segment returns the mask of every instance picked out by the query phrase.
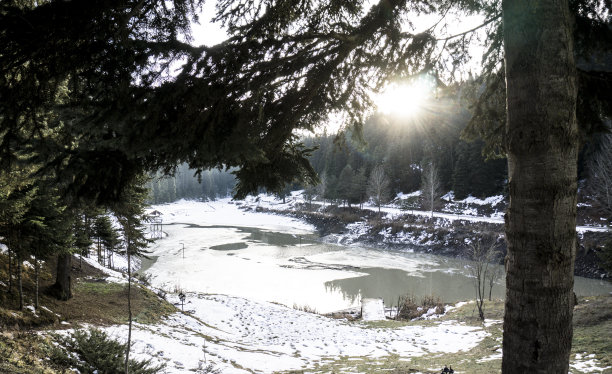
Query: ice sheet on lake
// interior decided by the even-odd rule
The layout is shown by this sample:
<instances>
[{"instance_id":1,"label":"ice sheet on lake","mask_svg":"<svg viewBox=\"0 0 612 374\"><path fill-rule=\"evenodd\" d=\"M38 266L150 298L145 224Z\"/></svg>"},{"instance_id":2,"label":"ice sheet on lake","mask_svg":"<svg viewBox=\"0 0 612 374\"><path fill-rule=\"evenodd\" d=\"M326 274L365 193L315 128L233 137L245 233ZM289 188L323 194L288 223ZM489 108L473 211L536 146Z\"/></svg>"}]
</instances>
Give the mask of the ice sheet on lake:
<instances>
[{"instance_id":1,"label":"ice sheet on lake","mask_svg":"<svg viewBox=\"0 0 612 374\"><path fill-rule=\"evenodd\" d=\"M156 210L162 213L161 217L164 224L188 222L193 224L202 225L221 225L264 228L272 231L276 230L298 234L302 233L311 233L315 231L314 226L290 217L265 213L241 210L239 207L243 202L235 202L228 198L225 198L210 202L202 202L182 200L174 203L155 205L150 208L150 212Z\"/></svg>"}]
</instances>

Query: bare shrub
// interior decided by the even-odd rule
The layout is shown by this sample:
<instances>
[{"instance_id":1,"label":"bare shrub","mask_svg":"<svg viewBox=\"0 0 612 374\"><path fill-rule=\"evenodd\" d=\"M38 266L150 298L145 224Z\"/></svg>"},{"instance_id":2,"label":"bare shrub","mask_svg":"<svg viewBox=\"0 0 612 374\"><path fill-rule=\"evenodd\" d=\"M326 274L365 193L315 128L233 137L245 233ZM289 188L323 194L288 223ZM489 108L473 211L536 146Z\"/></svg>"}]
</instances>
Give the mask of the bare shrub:
<instances>
[{"instance_id":1,"label":"bare shrub","mask_svg":"<svg viewBox=\"0 0 612 374\"><path fill-rule=\"evenodd\" d=\"M434 308L435 308L435 313L438 314L442 314L445 312L445 308L439 297L435 297L432 295L428 295L430 296L424 296L421 302L421 305L427 310Z\"/></svg>"},{"instance_id":2,"label":"bare shrub","mask_svg":"<svg viewBox=\"0 0 612 374\"><path fill-rule=\"evenodd\" d=\"M421 317L427 313L430 309L435 308L435 314L442 314L446 311L444 305L438 297L434 297L433 295L425 296L418 302L414 295L406 295L398 298L398 302L396 319L401 320L412 320Z\"/></svg>"},{"instance_id":3,"label":"bare shrub","mask_svg":"<svg viewBox=\"0 0 612 374\"><path fill-rule=\"evenodd\" d=\"M173 287L173 291L172 293L178 294L180 293L184 293L184 291L180 285L176 284Z\"/></svg>"},{"instance_id":4,"label":"bare shrub","mask_svg":"<svg viewBox=\"0 0 612 374\"><path fill-rule=\"evenodd\" d=\"M198 367L195 373L202 374L220 374L221 370L217 368L212 364L208 364L204 362L200 361L199 360Z\"/></svg>"},{"instance_id":5,"label":"bare shrub","mask_svg":"<svg viewBox=\"0 0 612 374\"><path fill-rule=\"evenodd\" d=\"M348 211L342 210L344 211L339 212L337 217L344 223L353 223L361 220L361 219L360 215L354 212Z\"/></svg>"},{"instance_id":6,"label":"bare shrub","mask_svg":"<svg viewBox=\"0 0 612 374\"><path fill-rule=\"evenodd\" d=\"M402 222L394 221L392 222L391 223L391 232L392 234L396 234L403 231L404 229L404 223Z\"/></svg>"},{"instance_id":7,"label":"bare shrub","mask_svg":"<svg viewBox=\"0 0 612 374\"><path fill-rule=\"evenodd\" d=\"M142 284L149 286L151 285L152 274L148 273L137 273L136 276L137 280Z\"/></svg>"},{"instance_id":8,"label":"bare shrub","mask_svg":"<svg viewBox=\"0 0 612 374\"><path fill-rule=\"evenodd\" d=\"M315 314L319 314L316 308L311 307L307 305L301 305L301 306L294 303L293 305L293 309L304 312Z\"/></svg>"},{"instance_id":9,"label":"bare shrub","mask_svg":"<svg viewBox=\"0 0 612 374\"><path fill-rule=\"evenodd\" d=\"M469 245L468 252L468 258L473 261L468 267L474 279L476 302L479 314L479 318L484 321L484 303L486 292L487 279L489 282L489 299L490 297L492 288L495 281L502 274L496 270L500 268L490 265L498 260L499 250L497 243L497 237L491 233L485 233Z\"/></svg>"}]
</instances>

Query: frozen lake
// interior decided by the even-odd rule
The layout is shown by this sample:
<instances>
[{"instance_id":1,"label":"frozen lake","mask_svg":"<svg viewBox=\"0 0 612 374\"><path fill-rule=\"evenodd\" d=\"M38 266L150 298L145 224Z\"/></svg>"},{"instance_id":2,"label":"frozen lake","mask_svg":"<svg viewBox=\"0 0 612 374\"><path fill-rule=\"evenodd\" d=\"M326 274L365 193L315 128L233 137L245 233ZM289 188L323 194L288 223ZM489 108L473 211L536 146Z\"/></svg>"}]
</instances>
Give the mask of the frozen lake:
<instances>
[{"instance_id":1,"label":"frozen lake","mask_svg":"<svg viewBox=\"0 0 612 374\"><path fill-rule=\"evenodd\" d=\"M467 268L469 262L446 257L412 253L408 251L390 251L352 246L348 247L318 242L311 227L289 218L260 213L243 212L234 205L222 201L210 204L196 203L169 204L155 207L163 213L166 224L162 230L168 235L152 244L152 260L143 260L143 270L151 275L152 285L172 291L178 290L232 295L260 301L275 302L290 306L308 306L320 312L329 312L359 305L361 297L382 297L387 305L396 303L398 296L408 294L416 296L434 295L446 303L474 298L474 284ZM579 296L612 293L612 283L577 277L575 281L575 291ZM493 289L493 297L500 298L504 295L504 280L500 279Z\"/></svg>"}]
</instances>

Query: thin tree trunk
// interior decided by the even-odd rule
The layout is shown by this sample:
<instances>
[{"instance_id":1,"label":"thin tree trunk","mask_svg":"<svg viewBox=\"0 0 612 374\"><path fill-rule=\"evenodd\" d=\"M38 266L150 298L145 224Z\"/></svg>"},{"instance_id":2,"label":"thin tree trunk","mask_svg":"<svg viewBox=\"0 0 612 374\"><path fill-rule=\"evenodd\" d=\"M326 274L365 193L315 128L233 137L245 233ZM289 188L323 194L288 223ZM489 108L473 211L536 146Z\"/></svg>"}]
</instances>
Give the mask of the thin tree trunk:
<instances>
[{"instance_id":1,"label":"thin tree trunk","mask_svg":"<svg viewBox=\"0 0 612 374\"><path fill-rule=\"evenodd\" d=\"M21 258L18 254L17 257L17 268L18 284L19 304L19 310L23 310L23 298L22 277L22 262Z\"/></svg>"},{"instance_id":2,"label":"thin tree trunk","mask_svg":"<svg viewBox=\"0 0 612 374\"><path fill-rule=\"evenodd\" d=\"M433 173L434 175L433 165L431 165L430 168L430 190L431 188L430 195L430 202L431 214L431 218L433 218L434 202L434 180Z\"/></svg>"},{"instance_id":3,"label":"thin tree trunk","mask_svg":"<svg viewBox=\"0 0 612 374\"><path fill-rule=\"evenodd\" d=\"M7 246L8 252L8 261L9 265L8 280L8 293L12 293L12 287L13 281L12 283L13 273L13 269L12 264L13 260L12 255L12 251L10 246L10 242L9 241L9 246Z\"/></svg>"},{"instance_id":4,"label":"thin tree trunk","mask_svg":"<svg viewBox=\"0 0 612 374\"><path fill-rule=\"evenodd\" d=\"M532 1L502 0L507 91L507 141L510 202L506 216L506 236L508 243L505 314L504 320L502 372L506 374L515 373L568 373L572 338L573 292L573 273L575 256L578 134L576 119L576 77L573 47L572 19L567 0L548 0Z\"/></svg>"},{"instance_id":5,"label":"thin tree trunk","mask_svg":"<svg viewBox=\"0 0 612 374\"><path fill-rule=\"evenodd\" d=\"M35 310L38 310L39 306L39 262L37 257L35 255L35 260L34 258L35 264Z\"/></svg>"},{"instance_id":6,"label":"thin tree trunk","mask_svg":"<svg viewBox=\"0 0 612 374\"><path fill-rule=\"evenodd\" d=\"M132 322L131 299L131 266L130 243L129 236L127 236L126 247L127 258L128 276L128 336L126 348L125 371L126 374L129 374L129 357L131 342ZM126 226L129 228L129 219Z\"/></svg>"}]
</instances>

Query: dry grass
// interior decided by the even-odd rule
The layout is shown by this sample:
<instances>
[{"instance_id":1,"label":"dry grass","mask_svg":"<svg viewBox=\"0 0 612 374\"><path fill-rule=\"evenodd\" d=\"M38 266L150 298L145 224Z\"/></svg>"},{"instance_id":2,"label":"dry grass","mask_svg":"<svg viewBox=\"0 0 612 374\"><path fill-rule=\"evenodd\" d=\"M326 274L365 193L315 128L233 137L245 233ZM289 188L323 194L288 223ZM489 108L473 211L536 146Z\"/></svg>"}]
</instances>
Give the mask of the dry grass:
<instances>
[{"instance_id":1,"label":"dry grass","mask_svg":"<svg viewBox=\"0 0 612 374\"><path fill-rule=\"evenodd\" d=\"M46 360L50 347L49 339L36 333L40 329L56 329L75 326L84 323L103 325L125 323L128 317L127 308L127 284L108 283L102 279L104 274L84 262L80 268L78 258L73 264L73 298L67 301L59 301L45 294L44 289L53 284L55 263L49 260L41 269L39 302L41 306L35 314L27 309L19 311L17 289L14 284L11 294L7 292L7 286L0 286L0 362L0 373L31 374L41 374L62 372L61 368L56 368ZM176 308L147 289L134 283L132 289L132 310L135 321L142 323L154 323L164 316L176 312ZM23 279L24 305L32 305L35 291L33 270L23 267ZM6 256L0 253L0 281L8 283L8 265ZM61 325L62 321L67 321L70 325Z\"/></svg>"},{"instance_id":2,"label":"dry grass","mask_svg":"<svg viewBox=\"0 0 612 374\"><path fill-rule=\"evenodd\" d=\"M307 305L298 305L294 303L292 308L296 310L314 314L320 314L316 309Z\"/></svg>"},{"instance_id":3,"label":"dry grass","mask_svg":"<svg viewBox=\"0 0 612 374\"><path fill-rule=\"evenodd\" d=\"M58 326L60 321L109 325L127 322L127 284L108 283L104 281L102 272L84 263L79 268L79 260L74 260L73 265L73 283L72 287L73 298L67 301L60 301L45 294L44 289L54 283L53 270L56 264L52 261L47 262L41 270L39 302L41 307L34 316L29 310L18 311L18 290L13 286L13 293L0 292L0 325L8 329L16 329L39 328L50 325ZM133 283L132 288L132 310L135 321L143 323L151 323L175 311L174 307L144 287ZM23 285L25 305L33 305L34 288L33 269L24 269ZM6 262L6 256L0 255L0 278L6 283L8 276Z\"/></svg>"},{"instance_id":4,"label":"dry grass","mask_svg":"<svg viewBox=\"0 0 612 374\"><path fill-rule=\"evenodd\" d=\"M398 311L396 319L401 320L412 320L421 317L428 312L429 309L435 308L435 314L443 314L445 310L444 305L438 297L428 296L423 297L419 302L414 295L406 295L398 299Z\"/></svg>"}]
</instances>

